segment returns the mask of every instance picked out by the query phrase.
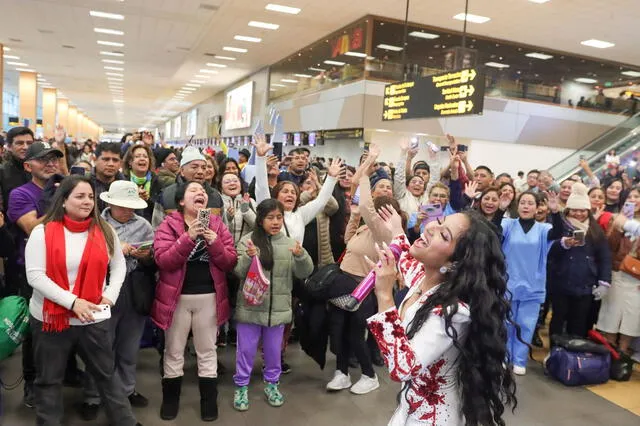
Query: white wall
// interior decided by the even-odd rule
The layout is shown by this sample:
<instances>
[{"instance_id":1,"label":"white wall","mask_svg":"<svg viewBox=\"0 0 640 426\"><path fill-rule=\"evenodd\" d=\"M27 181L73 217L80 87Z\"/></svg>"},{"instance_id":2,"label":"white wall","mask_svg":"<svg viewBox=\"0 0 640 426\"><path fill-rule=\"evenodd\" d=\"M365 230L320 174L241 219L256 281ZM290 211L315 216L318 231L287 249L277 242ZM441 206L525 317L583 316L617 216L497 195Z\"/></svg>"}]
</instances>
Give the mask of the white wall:
<instances>
[{"instance_id":1,"label":"white wall","mask_svg":"<svg viewBox=\"0 0 640 426\"><path fill-rule=\"evenodd\" d=\"M596 94L596 91L594 90L592 85L573 82L567 82L562 85L561 89L561 102L563 105L567 105L570 98L575 106L576 106L582 95L587 99Z\"/></svg>"}]
</instances>

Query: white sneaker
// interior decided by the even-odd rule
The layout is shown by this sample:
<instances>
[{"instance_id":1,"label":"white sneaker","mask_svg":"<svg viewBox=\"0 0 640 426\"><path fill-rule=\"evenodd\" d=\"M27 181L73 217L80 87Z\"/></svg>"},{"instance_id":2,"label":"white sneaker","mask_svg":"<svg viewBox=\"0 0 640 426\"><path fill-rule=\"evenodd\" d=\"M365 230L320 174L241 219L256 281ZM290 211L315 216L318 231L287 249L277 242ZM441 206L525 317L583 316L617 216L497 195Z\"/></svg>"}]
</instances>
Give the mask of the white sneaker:
<instances>
[{"instance_id":1,"label":"white sneaker","mask_svg":"<svg viewBox=\"0 0 640 426\"><path fill-rule=\"evenodd\" d=\"M513 368L513 372L515 375L522 376L526 375L526 368L521 366L518 366L514 365Z\"/></svg>"},{"instance_id":2,"label":"white sneaker","mask_svg":"<svg viewBox=\"0 0 640 426\"><path fill-rule=\"evenodd\" d=\"M379 383L377 375L372 378L367 376L363 374L358 382L350 388L351 393L361 395L366 394L370 392L379 388Z\"/></svg>"},{"instance_id":3,"label":"white sneaker","mask_svg":"<svg viewBox=\"0 0 640 426\"><path fill-rule=\"evenodd\" d=\"M350 375L346 375L339 370L334 373L333 379L326 385L326 391L338 391L350 388L352 384L350 377Z\"/></svg>"}]
</instances>

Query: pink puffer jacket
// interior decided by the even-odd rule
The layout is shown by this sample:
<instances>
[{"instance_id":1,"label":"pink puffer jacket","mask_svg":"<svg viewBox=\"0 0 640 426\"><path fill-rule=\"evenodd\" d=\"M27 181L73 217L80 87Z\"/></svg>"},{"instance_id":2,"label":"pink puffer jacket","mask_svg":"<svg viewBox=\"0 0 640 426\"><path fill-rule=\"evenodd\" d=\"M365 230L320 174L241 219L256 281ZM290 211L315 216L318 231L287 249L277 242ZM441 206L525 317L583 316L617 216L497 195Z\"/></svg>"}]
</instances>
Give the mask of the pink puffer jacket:
<instances>
[{"instance_id":1,"label":"pink puffer jacket","mask_svg":"<svg viewBox=\"0 0 640 426\"><path fill-rule=\"evenodd\" d=\"M181 293L187 265L187 260L195 245L185 230L183 215L177 211L168 215L156 231L154 242L155 260L159 270L159 278L151 314L153 322L164 331L169 328ZM210 260L210 272L214 282L216 294L216 306L217 324L222 325L230 319L230 310L226 272L231 271L237 262L237 256L232 235L219 216L211 215L209 228L217 234L217 239L208 249Z\"/></svg>"}]
</instances>

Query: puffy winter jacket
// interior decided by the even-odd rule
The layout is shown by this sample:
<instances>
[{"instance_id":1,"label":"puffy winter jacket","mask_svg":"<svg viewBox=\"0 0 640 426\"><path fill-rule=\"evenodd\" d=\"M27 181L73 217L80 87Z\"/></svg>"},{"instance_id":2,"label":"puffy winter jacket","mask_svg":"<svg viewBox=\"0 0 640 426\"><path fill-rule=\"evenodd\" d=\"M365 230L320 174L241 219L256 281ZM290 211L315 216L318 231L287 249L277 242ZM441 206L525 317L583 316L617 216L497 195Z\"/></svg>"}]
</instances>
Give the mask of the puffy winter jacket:
<instances>
[{"instance_id":1,"label":"puffy winter jacket","mask_svg":"<svg viewBox=\"0 0 640 426\"><path fill-rule=\"evenodd\" d=\"M262 305L250 306L245 303L242 292L243 284L239 288L235 317L238 322L256 324L264 326L273 326L290 323L292 319L292 300L293 276L300 279L308 277L313 272L313 263L308 253L303 248L303 255L295 257L289 249L295 247L296 241L282 232L270 238L273 249L274 266L272 271L264 270L265 275L270 279L270 285ZM243 283L252 260L246 253L246 243L251 237L252 233L246 235L238 245L238 262L234 271Z\"/></svg>"},{"instance_id":2,"label":"puffy winter jacket","mask_svg":"<svg viewBox=\"0 0 640 426\"><path fill-rule=\"evenodd\" d=\"M174 313L181 294L187 266L187 260L196 243L189 236L185 229L183 214L174 212L167 216L157 229L154 241L154 252L155 260L159 270L159 279L156 289L155 299L152 308L152 320L161 329L166 330L171 324ZM208 246L210 272L214 283L216 295L216 308L217 324L221 325L228 321L230 316L230 307L228 297L228 287L225 273L232 270L236 263L237 259L233 238L219 216L211 215L209 228L217 234L217 238L214 243Z\"/></svg>"}]
</instances>

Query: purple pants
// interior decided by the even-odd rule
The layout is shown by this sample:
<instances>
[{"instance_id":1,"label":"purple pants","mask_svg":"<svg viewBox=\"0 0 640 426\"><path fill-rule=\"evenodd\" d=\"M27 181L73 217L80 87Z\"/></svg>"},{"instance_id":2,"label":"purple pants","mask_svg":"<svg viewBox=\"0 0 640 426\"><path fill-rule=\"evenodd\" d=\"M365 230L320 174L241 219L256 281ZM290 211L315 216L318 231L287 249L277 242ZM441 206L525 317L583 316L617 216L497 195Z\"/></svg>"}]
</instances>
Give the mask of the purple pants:
<instances>
[{"instance_id":1,"label":"purple pants","mask_svg":"<svg viewBox=\"0 0 640 426\"><path fill-rule=\"evenodd\" d=\"M268 383L278 383L281 373L281 359L283 334L285 325L281 325L269 327L254 324L242 323L236 323L237 337L236 372L233 378L236 386L246 386L249 384L255 357L260 339L262 336L262 342L264 362L265 367L263 373L264 381Z\"/></svg>"}]
</instances>

